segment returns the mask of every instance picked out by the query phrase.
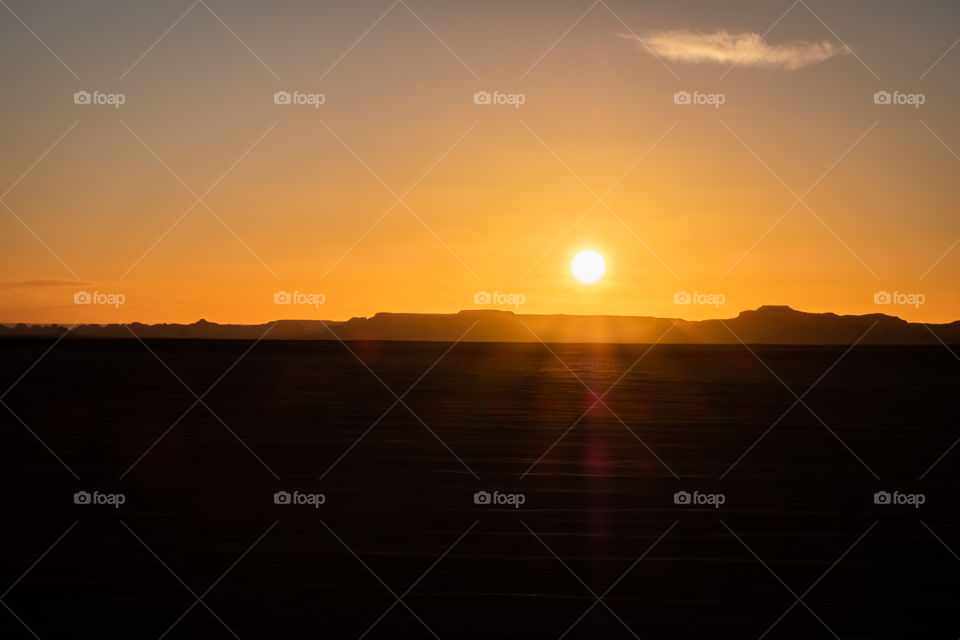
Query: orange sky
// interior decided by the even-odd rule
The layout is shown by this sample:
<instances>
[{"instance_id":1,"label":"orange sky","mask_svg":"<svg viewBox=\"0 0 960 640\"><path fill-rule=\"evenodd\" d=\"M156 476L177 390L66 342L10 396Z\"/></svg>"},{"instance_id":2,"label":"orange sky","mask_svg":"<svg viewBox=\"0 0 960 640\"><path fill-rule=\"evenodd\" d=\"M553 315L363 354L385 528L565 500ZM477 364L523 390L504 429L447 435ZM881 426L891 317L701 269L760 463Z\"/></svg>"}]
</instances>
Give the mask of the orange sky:
<instances>
[{"instance_id":1,"label":"orange sky","mask_svg":"<svg viewBox=\"0 0 960 640\"><path fill-rule=\"evenodd\" d=\"M724 317L767 303L841 313L887 313L930 323L960 319L960 248L950 250L960 235L958 92L957 8L939 3L858 2L797 4L763 2L608 5L568 2L541 6L362 3L348 8L213 2L193 8L66 3L57 11L11 1L11 12L0 12L0 63L8 94L0 108L0 312L2 322L257 322L290 317L342 319L383 311L450 312L473 307L477 291L523 294L519 312ZM573 253L589 246L606 256L609 271L597 286L578 285L568 273ZM323 93L324 104L274 104L274 91ZM76 91L123 94L124 105L74 104ZM677 91L724 95L722 106L674 104ZM475 91L523 94L523 105L473 103ZM322 294L323 304L276 305L277 291ZM123 304L73 304L77 291L123 295ZM877 91L923 96L924 105L874 104ZM680 291L723 295L723 305L674 303ZM922 295L884 305L873 300L882 291ZM761 34L782 17L759 44L744 48L740 34Z\"/></svg>"}]
</instances>

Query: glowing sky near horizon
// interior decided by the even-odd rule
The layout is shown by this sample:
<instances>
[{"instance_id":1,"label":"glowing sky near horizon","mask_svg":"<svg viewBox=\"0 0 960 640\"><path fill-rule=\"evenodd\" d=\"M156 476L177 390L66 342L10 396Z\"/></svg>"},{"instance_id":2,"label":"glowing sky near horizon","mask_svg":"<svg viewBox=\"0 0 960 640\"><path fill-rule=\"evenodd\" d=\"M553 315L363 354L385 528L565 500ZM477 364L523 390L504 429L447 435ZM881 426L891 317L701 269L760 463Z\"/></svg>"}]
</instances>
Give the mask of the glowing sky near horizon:
<instances>
[{"instance_id":1,"label":"glowing sky near horizon","mask_svg":"<svg viewBox=\"0 0 960 640\"><path fill-rule=\"evenodd\" d=\"M180 2L84 2L11 0L0 11L0 142L0 322L191 322L201 317L220 322L254 322L293 317L341 319L383 311L442 312L491 307L538 313L727 317L768 303L836 313L886 313L929 323L960 319L960 214L959 46L960 6L947 1L808 1L809 9L791 2L608 2L611 11L590 2L473 3L432 1L331 3L234 1ZM604 277L588 288L571 279L570 262L583 247L595 247L608 262ZM124 295L124 304L74 304L77 291ZM75 104L74 95L123 94L124 104ZM923 105L875 103L875 93L923 97ZM677 292L690 292L692 301L723 298L723 304L676 304ZM475 303L481 291L501 294L488 305ZM276 92L290 92L292 104L275 104ZM524 306L496 305L521 294ZM879 292L891 293L891 305L874 302ZM723 104L695 102L722 93ZM675 102L686 91L694 104Z\"/></svg>"}]
</instances>

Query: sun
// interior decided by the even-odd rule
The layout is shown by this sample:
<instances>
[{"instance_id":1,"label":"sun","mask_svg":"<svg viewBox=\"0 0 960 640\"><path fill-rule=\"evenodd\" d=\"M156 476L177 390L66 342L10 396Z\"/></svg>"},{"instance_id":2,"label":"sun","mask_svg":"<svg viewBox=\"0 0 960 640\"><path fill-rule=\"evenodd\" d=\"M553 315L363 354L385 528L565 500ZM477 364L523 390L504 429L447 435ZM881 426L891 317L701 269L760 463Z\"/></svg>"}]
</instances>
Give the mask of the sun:
<instances>
[{"instance_id":1,"label":"sun","mask_svg":"<svg viewBox=\"0 0 960 640\"><path fill-rule=\"evenodd\" d=\"M596 251L591 249L587 249L579 252L575 255L570 264L570 271L574 278L580 283L590 285L594 284L602 278L606 270L606 262L602 255Z\"/></svg>"}]
</instances>

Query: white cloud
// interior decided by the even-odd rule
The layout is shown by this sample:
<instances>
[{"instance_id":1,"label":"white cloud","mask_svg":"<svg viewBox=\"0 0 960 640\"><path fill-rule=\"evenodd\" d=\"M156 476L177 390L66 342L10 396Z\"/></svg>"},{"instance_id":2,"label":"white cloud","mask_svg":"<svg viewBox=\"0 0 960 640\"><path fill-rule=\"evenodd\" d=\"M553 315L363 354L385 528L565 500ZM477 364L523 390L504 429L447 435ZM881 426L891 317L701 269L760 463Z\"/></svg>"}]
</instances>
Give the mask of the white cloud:
<instances>
[{"instance_id":1,"label":"white cloud","mask_svg":"<svg viewBox=\"0 0 960 640\"><path fill-rule=\"evenodd\" d=\"M709 33L696 32L684 29L648 32L641 37L630 35L622 36L638 43L657 55L674 62L685 62L689 63L708 62L759 67L778 67L793 70L826 60L834 56L850 53L846 47L829 41L813 42L795 42L773 45L768 43L758 34L750 32L736 33L720 30Z\"/></svg>"}]
</instances>

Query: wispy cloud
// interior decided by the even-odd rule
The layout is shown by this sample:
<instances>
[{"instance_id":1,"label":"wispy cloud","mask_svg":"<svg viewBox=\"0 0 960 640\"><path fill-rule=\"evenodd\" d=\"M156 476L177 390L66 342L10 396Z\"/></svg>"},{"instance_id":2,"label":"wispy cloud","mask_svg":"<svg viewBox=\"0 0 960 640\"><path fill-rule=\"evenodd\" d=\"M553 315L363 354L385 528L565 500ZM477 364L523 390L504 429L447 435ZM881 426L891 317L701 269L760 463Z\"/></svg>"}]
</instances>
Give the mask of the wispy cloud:
<instances>
[{"instance_id":1,"label":"wispy cloud","mask_svg":"<svg viewBox=\"0 0 960 640\"><path fill-rule=\"evenodd\" d=\"M86 286L93 283L74 280L27 280L25 281L0 281L0 289L19 289L45 287L67 287Z\"/></svg>"},{"instance_id":2,"label":"wispy cloud","mask_svg":"<svg viewBox=\"0 0 960 640\"><path fill-rule=\"evenodd\" d=\"M824 61L834 56L850 53L848 48L830 41L812 42L797 41L783 44L768 44L761 35L751 32L731 33L723 29L708 33L680 29L650 32L640 36L628 34L622 36L634 41L654 54L675 62L697 63L704 62L760 67L777 67L793 70Z\"/></svg>"}]
</instances>

